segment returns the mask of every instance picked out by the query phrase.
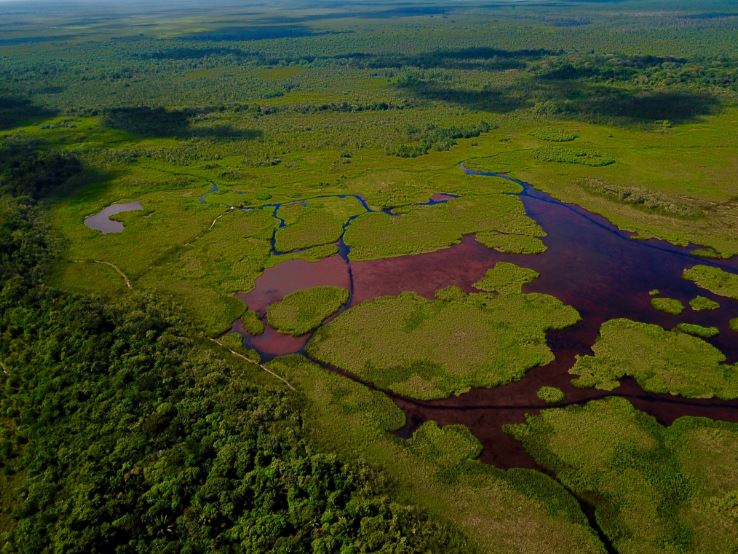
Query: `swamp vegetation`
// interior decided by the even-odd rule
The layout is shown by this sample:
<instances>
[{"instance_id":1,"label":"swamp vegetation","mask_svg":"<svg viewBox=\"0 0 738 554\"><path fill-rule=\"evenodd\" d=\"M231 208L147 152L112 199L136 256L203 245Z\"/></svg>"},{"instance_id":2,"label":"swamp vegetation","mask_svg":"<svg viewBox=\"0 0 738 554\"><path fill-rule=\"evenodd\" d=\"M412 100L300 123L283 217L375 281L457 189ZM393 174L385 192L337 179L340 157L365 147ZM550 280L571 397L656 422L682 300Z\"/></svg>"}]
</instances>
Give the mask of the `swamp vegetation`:
<instances>
[{"instance_id":1,"label":"swamp vegetation","mask_svg":"<svg viewBox=\"0 0 738 554\"><path fill-rule=\"evenodd\" d=\"M729 0L503 2L329 4L172 4L161 10L101 6L6 3L0 23L0 516L2 552L625 552L734 552L738 525L738 224L738 12Z\"/></svg>"}]
</instances>

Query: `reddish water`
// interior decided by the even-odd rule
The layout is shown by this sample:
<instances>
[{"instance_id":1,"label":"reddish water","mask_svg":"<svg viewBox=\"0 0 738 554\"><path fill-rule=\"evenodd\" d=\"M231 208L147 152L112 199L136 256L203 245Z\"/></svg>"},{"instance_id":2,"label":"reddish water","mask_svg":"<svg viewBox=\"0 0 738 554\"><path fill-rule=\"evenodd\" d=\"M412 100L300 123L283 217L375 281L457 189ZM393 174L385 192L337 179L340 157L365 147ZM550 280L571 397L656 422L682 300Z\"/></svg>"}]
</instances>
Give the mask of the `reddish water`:
<instances>
[{"instance_id":1,"label":"reddish water","mask_svg":"<svg viewBox=\"0 0 738 554\"><path fill-rule=\"evenodd\" d=\"M454 198L458 198L458 195L447 193L436 193L430 197L429 202L430 204L434 203L438 203L447 202L454 199Z\"/></svg>"},{"instance_id":2,"label":"reddish water","mask_svg":"<svg viewBox=\"0 0 738 554\"><path fill-rule=\"evenodd\" d=\"M236 296L241 300L253 311L263 314L269 305L280 300L285 296L298 290L319 286L336 286L346 288L350 288L350 281L347 264L340 256L336 255L314 262L292 259L268 269L258 278L254 289L247 293L240 293Z\"/></svg>"},{"instance_id":3,"label":"reddish water","mask_svg":"<svg viewBox=\"0 0 738 554\"><path fill-rule=\"evenodd\" d=\"M259 352L264 359L271 359L275 357L290 354L301 351L309 339L311 335L294 336L281 333L266 323L266 320L262 317L264 325L264 332L259 335L250 335L246 330L240 320L235 322L231 330L244 336L244 346L248 348L252 348Z\"/></svg>"},{"instance_id":4,"label":"reddish water","mask_svg":"<svg viewBox=\"0 0 738 554\"><path fill-rule=\"evenodd\" d=\"M714 295L681 278L684 268L699 264L715 265L736 273L738 260L709 260L691 255L689 251L655 240L635 241L603 219L576 207L559 202L521 182L524 188L521 197L528 214L540 224L548 234L544 241L549 249L540 255L505 255L481 245L470 235L459 244L433 253L370 261L350 262L350 251L342 244L341 255L317 262L289 261L264 272L254 291L240 296L252 309L262 312L268 304L297 289L332 283L352 290L351 304L410 290L429 297L438 289L454 284L468 291L498 261L509 261L537 270L541 275L525 289L551 294L579 310L583 320L574 327L549 334L549 344L557 359L548 366L531 369L523 380L492 389L478 389L454 398L423 403L389 394L407 416L407 426L398 434L407 435L423 422L431 419L442 425L458 423L468 426L484 445L483 460L501 467L532 467L536 465L518 442L503 431L504 424L523 422L526 413L533 414L546 407L535 394L542 385L558 386L566 393L566 405L614 395L626 397L638 408L656 417L664 425L684 415L696 415L738 422L738 401L694 400L646 393L632 380L626 379L615 393L572 387L568 371L578 354L588 354L603 322L620 316L669 328L682 321L720 328L720 335L709 341L725 353L729 361L738 361L738 334L729 329L729 319L738 316L738 302ZM659 289L664 296L677 298L686 303L700 293L721 303L719 310L695 312L688 308L679 317L661 313L651 308L649 290ZM265 338L266 354L300 352L307 338L276 343L272 333Z\"/></svg>"}]
</instances>

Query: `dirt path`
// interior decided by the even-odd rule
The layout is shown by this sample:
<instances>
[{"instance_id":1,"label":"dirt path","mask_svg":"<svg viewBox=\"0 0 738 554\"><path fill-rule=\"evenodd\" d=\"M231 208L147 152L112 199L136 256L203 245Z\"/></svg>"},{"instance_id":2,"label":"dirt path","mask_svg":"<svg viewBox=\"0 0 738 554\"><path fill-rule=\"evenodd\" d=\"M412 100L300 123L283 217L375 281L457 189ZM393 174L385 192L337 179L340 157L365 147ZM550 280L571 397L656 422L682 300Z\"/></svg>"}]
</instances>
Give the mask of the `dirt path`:
<instances>
[{"instance_id":1,"label":"dirt path","mask_svg":"<svg viewBox=\"0 0 738 554\"><path fill-rule=\"evenodd\" d=\"M112 268L123 280L128 289L133 289L131 282L127 275L116 265L110 262L99 260L74 260L75 263L95 263L105 265Z\"/></svg>"},{"instance_id":2,"label":"dirt path","mask_svg":"<svg viewBox=\"0 0 738 554\"><path fill-rule=\"evenodd\" d=\"M279 380L285 384L289 388L294 391L296 391L295 387L289 383L286 379L274 372L264 365L254 360L253 360L242 354L233 350L218 340L213 338L209 338L210 341L216 344L230 352L231 354L259 367L263 370Z\"/></svg>"}]
</instances>

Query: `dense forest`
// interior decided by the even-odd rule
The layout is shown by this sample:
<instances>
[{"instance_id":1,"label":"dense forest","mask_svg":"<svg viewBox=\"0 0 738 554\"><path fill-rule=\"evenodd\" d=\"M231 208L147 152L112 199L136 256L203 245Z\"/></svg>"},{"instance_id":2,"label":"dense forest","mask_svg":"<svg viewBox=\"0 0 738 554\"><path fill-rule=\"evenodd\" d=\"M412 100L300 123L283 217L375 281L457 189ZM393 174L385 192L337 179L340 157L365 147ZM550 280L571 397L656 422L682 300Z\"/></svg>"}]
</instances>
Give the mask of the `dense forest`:
<instances>
[{"instance_id":1,"label":"dense forest","mask_svg":"<svg viewBox=\"0 0 738 554\"><path fill-rule=\"evenodd\" d=\"M70 155L41 149L39 145L6 140L0 149L0 281L0 383L3 392L0 401L0 502L3 507L0 529L4 552L64 551L189 552L235 551L400 552L469 550L462 537L415 508L391 500L389 482L363 464L350 466L312 448L305 437L298 402L281 392L256 387L235 363L204 345L198 333L174 307L142 293L111 303L57 291L43 284L46 271L54 255L54 243L45 223L44 198L79 170L79 161Z\"/></svg>"}]
</instances>

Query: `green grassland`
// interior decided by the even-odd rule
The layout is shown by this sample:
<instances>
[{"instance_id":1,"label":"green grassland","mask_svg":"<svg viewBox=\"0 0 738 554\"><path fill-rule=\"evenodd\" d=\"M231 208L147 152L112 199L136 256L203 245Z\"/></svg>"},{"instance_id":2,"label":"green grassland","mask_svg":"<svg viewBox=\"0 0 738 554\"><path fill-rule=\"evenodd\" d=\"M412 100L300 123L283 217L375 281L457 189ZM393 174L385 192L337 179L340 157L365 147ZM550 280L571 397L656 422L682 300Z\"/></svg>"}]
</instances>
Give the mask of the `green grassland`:
<instances>
[{"instance_id":1,"label":"green grassland","mask_svg":"<svg viewBox=\"0 0 738 554\"><path fill-rule=\"evenodd\" d=\"M577 322L579 317L576 311L550 296L541 294L464 294L460 289L441 290L433 301L410 292L394 297L383 297L352 307L326 326L319 329L306 348L313 358L338 366L380 387L414 398L424 399L441 398L466 391L473 387L489 387L520 379L528 369L551 362L553 356L546 343L546 330L564 328Z\"/></svg>"},{"instance_id":2,"label":"green grassland","mask_svg":"<svg viewBox=\"0 0 738 554\"><path fill-rule=\"evenodd\" d=\"M564 200L575 202L642 236L702 244L719 256L738 252L735 197L736 139L735 79L728 62L716 60L710 65L686 57L724 55L735 34L728 20L710 20L711 50L699 38L703 23L686 12L658 17L629 1L626 12L610 13L588 4L583 26L556 26L562 7L520 17L507 7L493 12L454 9L455 24L424 16L397 19L361 17L321 20L308 10L312 23L304 36L253 41L218 39L217 23L189 14L164 22L151 15L145 35L126 42L111 43L104 29L77 25L64 50L40 43L0 46L8 98L31 96L8 115L14 131L83 153L94 183L59 204L54 224L65 235L68 259L95 259L115 263L134 279L203 231L227 204L257 205L330 193L360 193L377 208L420 203L437 191L470 193L455 167L462 159L479 168L509 171ZM478 232L483 243L502 250L535 253L545 248L514 200L467 195L442 207L410 207L395 218L380 213L360 218L347 234L357 259L426 251L454 243L465 233ZM359 207L348 198L282 208L291 224L276 233L278 250L292 250L331 242L340 234L344 216ZM111 202L134 198L143 201L147 213L124 216L131 223L120 237L98 236L80 226L80 219ZM411 159L394 156L398 146L431 139L428 153ZM107 279L93 279L82 285L60 270L59 284L90 289L111 287ZM492 123L477 136L458 138L450 129L478 129L481 120ZM224 192L208 196L208 205L198 205L196 196L206 191L213 180ZM180 38L210 29L213 40ZM488 208L502 218L494 223L479 218ZM131 253L131 245L144 241L150 247ZM577 44L595 52L587 56L575 51ZM623 33L622 21L642 34ZM373 233L381 233L382 243L369 244ZM638 60L644 52L664 59ZM707 100L693 91L700 86L706 89ZM571 44L572 52L559 51L561 44ZM236 12L234 23L249 16ZM258 22L268 32L281 31ZM123 22L115 32L127 33Z\"/></svg>"},{"instance_id":3,"label":"green grassland","mask_svg":"<svg viewBox=\"0 0 738 554\"><path fill-rule=\"evenodd\" d=\"M242 213L231 211L219 220L215 226L200 237L172 252L139 278L137 285L171 295L182 302L192 311L200 316L201 325L210 333L218 334L229 328L231 323L245 310L245 306L232 295L235 291L252 289L256 279L263 270L270 251L269 239L274 222L267 212L263 211Z\"/></svg>"},{"instance_id":4,"label":"green grassland","mask_svg":"<svg viewBox=\"0 0 738 554\"><path fill-rule=\"evenodd\" d=\"M276 234L276 247L278 251L289 251L321 245L334 243L342 236L344 223L352 216L357 216L364 212L358 201L352 198L344 199L338 199L310 201L309 206L297 203L285 206L279 210L279 216L283 218L286 223L286 227L280 228Z\"/></svg>"},{"instance_id":5,"label":"green grassland","mask_svg":"<svg viewBox=\"0 0 738 554\"><path fill-rule=\"evenodd\" d=\"M685 279L693 281L701 287L720 296L734 299L738 299L738 275L732 274L717 268L702 265L698 265L685 270L683 275Z\"/></svg>"},{"instance_id":6,"label":"green grassland","mask_svg":"<svg viewBox=\"0 0 738 554\"><path fill-rule=\"evenodd\" d=\"M88 167L87 184L54 208L54 225L64 237L66 261L95 260L116 264L137 285L149 287L153 280L178 282L178 268L167 260L187 255L190 243L204 234L229 205L254 206L333 194L362 194L374 209L395 207L396 217L381 213L361 215L362 208L354 199L323 199L286 205L279 209L288 226L276 230L277 250L310 249L295 255L311 259L335 253L333 246L348 216L359 215L344 236L357 260L430 251L458 242L464 234L475 233L482 244L505 251L532 253L543 251L542 232L524 213L518 200L503 193L517 189L513 184L462 175L456 164L465 159L473 167L509 171L566 200L575 201L644 236L659 236L678 243L698 242L725 256L737 250L731 169L736 163L728 145L736 112L730 108L667 128L569 120L559 115L536 115L526 108L494 112L496 128L416 158L402 158L386 153L407 140L408 127L474 125L486 112L442 99L410 99L408 89L393 85L393 77L367 76L366 69L350 68L359 79L341 82L376 102L405 102L403 109L363 109L357 99L345 107L330 104L329 89L350 69L325 65L265 69L258 64L249 70L268 80L300 79L312 92L299 87L279 97L220 107L199 107L191 113L169 106L170 113L184 113L179 135L118 119L69 113L14 128L13 133L63 146L80 154ZM241 289L222 286L236 281L227 275L217 275L221 290L199 293L183 283L167 285L211 332L225 327L237 306L224 297ZM140 199L145 211L122 215L127 227L121 235L101 235L82 226L80 221L114 201ZM554 137L574 137L568 150L600 152L616 163L601 167L561 163L535 155ZM115 277L83 276L61 263L55 283L63 287L105 292L113 289ZM249 271L242 281L247 289L253 274L282 260L249 253ZM437 206L412 206L439 191L459 193L463 197ZM470 70L444 69L457 89L465 80L477 85L481 75ZM684 152L709 152L707 169L688 164ZM209 70L200 77L207 83L231 79L229 72ZM207 205L196 199L208 191L211 181L217 182L221 192L206 195ZM276 229L266 227L249 238L261 241ZM210 314L205 295L224 307ZM696 178L697 169L711 179ZM671 167L669 178L659 172ZM509 78L493 72L494 79ZM240 212L233 217L250 217Z\"/></svg>"},{"instance_id":7,"label":"green grassland","mask_svg":"<svg viewBox=\"0 0 738 554\"><path fill-rule=\"evenodd\" d=\"M594 356L580 356L570 372L578 377L572 382L578 386L611 390L618 387L620 377L633 376L645 391L701 398L716 397L726 399L738 398L738 365L725 363L726 358L718 349L701 339L677 330L668 331L656 325L635 322L624 319L614 319L602 325L600 336L592 347ZM691 326L685 330L695 331L695 327Z\"/></svg>"},{"instance_id":8,"label":"green grassland","mask_svg":"<svg viewBox=\"0 0 738 554\"><path fill-rule=\"evenodd\" d=\"M295 292L286 296L281 300L269 306L267 310L267 319L270 325L281 332L294 335L303 335L317 328L326 318L334 313L344 304L348 301L349 294L346 289L338 287L316 287Z\"/></svg>"},{"instance_id":9,"label":"green grassland","mask_svg":"<svg viewBox=\"0 0 738 554\"><path fill-rule=\"evenodd\" d=\"M540 464L552 471L563 483L595 505L597 521L620 553L662 552L730 552L734 547L738 524L735 517L735 504L738 491L738 479L733 468L738 447L738 426L702 418L681 418L668 427L661 426L653 418L636 410L626 399L611 398L565 409L550 409L511 429Z\"/></svg>"},{"instance_id":10,"label":"green grassland","mask_svg":"<svg viewBox=\"0 0 738 554\"><path fill-rule=\"evenodd\" d=\"M469 162L470 167L500 171L508 171L563 200L580 205L590 211L604 215L622 229L632 231L642 238L658 237L682 245L693 243L704 245L719 255L728 256L738 253L736 188L730 177L738 161L730 144L735 140L736 109L726 108L718 115L706 115L697 122L687 123L664 129L613 126L586 122L561 122L562 127L580 135L572 144L601 153L616 163L601 167L561 163L534 158L533 153L540 147L534 137L520 133L503 124L492 134L499 136L494 155L483 156ZM697 151L703 152L704 164L698 165L689 162ZM523 128L536 126L533 120L518 123Z\"/></svg>"},{"instance_id":11,"label":"green grassland","mask_svg":"<svg viewBox=\"0 0 738 554\"><path fill-rule=\"evenodd\" d=\"M450 521L464 532L481 552L517 551L600 552L604 551L575 502L559 485L541 473L525 469L501 470L475 460L481 448L478 442L463 426L439 427L433 422L426 423L406 442L388 433L404 425L404 414L383 394L324 370L300 357L275 359L270 365L298 386L306 401L307 427L317 443L348 460L368 460L385 470L400 490L401 497L425 507L433 514Z\"/></svg>"}]
</instances>

